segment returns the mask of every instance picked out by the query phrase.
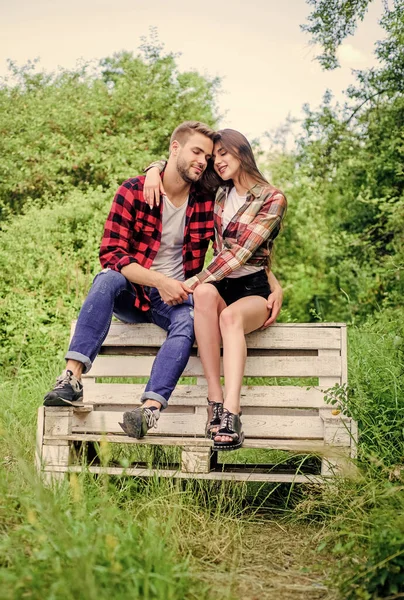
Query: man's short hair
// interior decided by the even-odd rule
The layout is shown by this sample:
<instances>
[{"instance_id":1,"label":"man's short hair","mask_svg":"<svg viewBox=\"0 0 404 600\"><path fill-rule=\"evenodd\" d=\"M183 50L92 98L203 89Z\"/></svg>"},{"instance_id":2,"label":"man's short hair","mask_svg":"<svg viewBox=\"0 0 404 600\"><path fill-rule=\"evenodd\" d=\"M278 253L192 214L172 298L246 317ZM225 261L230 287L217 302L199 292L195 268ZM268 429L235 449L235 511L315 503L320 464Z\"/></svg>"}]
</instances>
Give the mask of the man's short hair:
<instances>
[{"instance_id":1,"label":"man's short hair","mask_svg":"<svg viewBox=\"0 0 404 600\"><path fill-rule=\"evenodd\" d=\"M190 136L196 133L204 135L213 141L215 138L216 132L207 125L201 122L197 121L186 121L177 126L172 135L170 141L170 148L174 140L178 141L181 145L181 146L185 144Z\"/></svg>"}]
</instances>

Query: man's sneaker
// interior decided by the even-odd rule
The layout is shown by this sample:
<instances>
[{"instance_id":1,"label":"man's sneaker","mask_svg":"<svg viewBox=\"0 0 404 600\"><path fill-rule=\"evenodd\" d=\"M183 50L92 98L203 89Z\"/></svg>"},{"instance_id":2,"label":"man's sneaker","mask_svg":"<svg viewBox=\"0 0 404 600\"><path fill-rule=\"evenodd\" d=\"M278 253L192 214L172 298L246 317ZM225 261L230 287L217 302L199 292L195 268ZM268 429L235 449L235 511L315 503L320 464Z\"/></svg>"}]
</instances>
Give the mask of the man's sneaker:
<instances>
[{"instance_id":1,"label":"man's sneaker","mask_svg":"<svg viewBox=\"0 0 404 600\"><path fill-rule=\"evenodd\" d=\"M70 370L66 370L57 378L55 387L44 397L44 406L75 406L78 402L82 402L83 398L83 386L80 381L76 378Z\"/></svg>"},{"instance_id":2,"label":"man's sneaker","mask_svg":"<svg viewBox=\"0 0 404 600\"><path fill-rule=\"evenodd\" d=\"M123 415L123 423L118 423L127 435L138 439L144 437L149 429L153 427L157 428L157 422L160 416L160 410L156 407L146 407L142 406L131 411L125 412Z\"/></svg>"}]
</instances>

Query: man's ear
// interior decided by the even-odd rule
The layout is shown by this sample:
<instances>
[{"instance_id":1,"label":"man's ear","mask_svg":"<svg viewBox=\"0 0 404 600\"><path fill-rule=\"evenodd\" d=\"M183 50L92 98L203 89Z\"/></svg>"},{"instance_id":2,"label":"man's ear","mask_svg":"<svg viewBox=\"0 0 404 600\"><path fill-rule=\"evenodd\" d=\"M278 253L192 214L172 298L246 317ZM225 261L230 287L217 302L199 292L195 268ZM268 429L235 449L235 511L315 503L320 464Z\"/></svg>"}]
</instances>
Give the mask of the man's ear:
<instances>
[{"instance_id":1,"label":"man's ear","mask_svg":"<svg viewBox=\"0 0 404 600\"><path fill-rule=\"evenodd\" d=\"M171 147L170 149L172 154L175 156L178 154L178 149L179 151L180 146L179 142L176 140L174 140L171 145Z\"/></svg>"}]
</instances>

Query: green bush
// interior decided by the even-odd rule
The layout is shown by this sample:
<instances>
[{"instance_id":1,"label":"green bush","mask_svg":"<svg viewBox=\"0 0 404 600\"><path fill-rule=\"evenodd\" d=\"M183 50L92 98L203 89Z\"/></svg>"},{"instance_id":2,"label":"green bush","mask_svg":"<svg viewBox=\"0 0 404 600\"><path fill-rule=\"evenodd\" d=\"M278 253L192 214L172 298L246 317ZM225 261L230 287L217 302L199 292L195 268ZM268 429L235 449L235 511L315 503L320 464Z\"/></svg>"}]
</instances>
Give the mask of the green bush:
<instances>
[{"instance_id":1,"label":"green bush","mask_svg":"<svg viewBox=\"0 0 404 600\"><path fill-rule=\"evenodd\" d=\"M338 399L342 402L344 411L357 420L359 427L358 461L358 476L351 481L342 479L326 486L321 490L313 490L305 497L297 508L297 515L323 522L325 526L324 537L319 549L326 547L336 556L336 566L333 576L344 600L371 600L400 597L395 595L404 592L404 496L403 492L404 476L404 352L404 343L402 311L387 310L368 319L364 325L349 328L349 379L348 397L343 392Z\"/></svg>"},{"instance_id":2,"label":"green bush","mask_svg":"<svg viewBox=\"0 0 404 600\"><path fill-rule=\"evenodd\" d=\"M0 86L0 222L33 202L43 205L62 198L69 190L116 186L129 177L137 175L151 160L166 154L173 129L184 120L193 119L215 124L215 101L219 80L204 77L193 71L182 73L178 71L175 55L164 53L155 39L143 45L138 55L122 52L100 61L96 68L86 65L71 71L64 70L57 73L35 73L35 62L20 68L11 63L11 78Z\"/></svg>"},{"instance_id":3,"label":"green bush","mask_svg":"<svg viewBox=\"0 0 404 600\"><path fill-rule=\"evenodd\" d=\"M365 599L393 597L404 592L404 502L398 503L394 511L392 506L388 506L386 510L380 510L370 517L371 530L366 548L366 560L346 587L342 584L342 591L347 590L347 600L351 598Z\"/></svg>"},{"instance_id":4,"label":"green bush","mask_svg":"<svg viewBox=\"0 0 404 600\"><path fill-rule=\"evenodd\" d=\"M68 339L71 319L75 317L89 288L92 278L100 268L98 253L104 224L114 193L113 189L106 191L96 190L87 192L73 191L66 198L64 204L55 204L41 209L35 206L27 210L25 214L5 225L0 240L0 267L2 274L0 309L0 335L2 339L0 350L0 365L16 373L21 367L29 368L45 362L62 353Z\"/></svg>"}]
</instances>

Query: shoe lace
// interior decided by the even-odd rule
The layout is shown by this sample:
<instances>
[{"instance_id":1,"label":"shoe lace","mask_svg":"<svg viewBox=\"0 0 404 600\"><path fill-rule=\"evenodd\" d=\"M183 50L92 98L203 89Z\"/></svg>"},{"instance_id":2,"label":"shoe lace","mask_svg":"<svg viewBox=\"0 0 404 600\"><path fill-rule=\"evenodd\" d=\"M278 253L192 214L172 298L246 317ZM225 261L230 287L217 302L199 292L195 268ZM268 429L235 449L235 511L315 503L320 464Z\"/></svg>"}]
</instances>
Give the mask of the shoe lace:
<instances>
[{"instance_id":1,"label":"shoe lace","mask_svg":"<svg viewBox=\"0 0 404 600\"><path fill-rule=\"evenodd\" d=\"M211 408L212 406L212 416L211 421L220 421L221 418L223 413L223 403L210 401L208 399L208 403Z\"/></svg>"},{"instance_id":2,"label":"shoe lace","mask_svg":"<svg viewBox=\"0 0 404 600\"><path fill-rule=\"evenodd\" d=\"M63 388L66 384L71 384L71 380L72 376L70 373L66 372L58 377L56 380L56 384L54 388L55 390Z\"/></svg>"},{"instance_id":3,"label":"shoe lace","mask_svg":"<svg viewBox=\"0 0 404 600\"><path fill-rule=\"evenodd\" d=\"M222 416L220 429L226 429L232 431L234 431L234 419L235 415L227 411L224 411Z\"/></svg>"},{"instance_id":4,"label":"shoe lace","mask_svg":"<svg viewBox=\"0 0 404 600\"><path fill-rule=\"evenodd\" d=\"M149 429L153 427L153 428L157 428L157 423L159 416L159 411L157 410L152 410L148 408L144 408L144 415Z\"/></svg>"}]
</instances>

